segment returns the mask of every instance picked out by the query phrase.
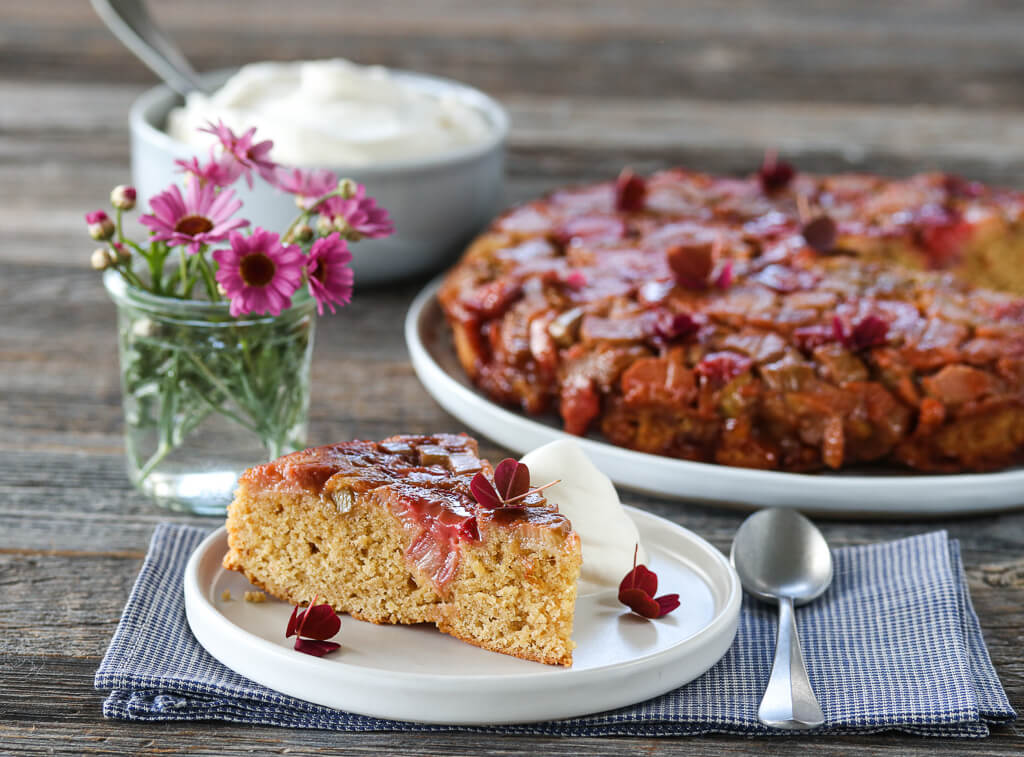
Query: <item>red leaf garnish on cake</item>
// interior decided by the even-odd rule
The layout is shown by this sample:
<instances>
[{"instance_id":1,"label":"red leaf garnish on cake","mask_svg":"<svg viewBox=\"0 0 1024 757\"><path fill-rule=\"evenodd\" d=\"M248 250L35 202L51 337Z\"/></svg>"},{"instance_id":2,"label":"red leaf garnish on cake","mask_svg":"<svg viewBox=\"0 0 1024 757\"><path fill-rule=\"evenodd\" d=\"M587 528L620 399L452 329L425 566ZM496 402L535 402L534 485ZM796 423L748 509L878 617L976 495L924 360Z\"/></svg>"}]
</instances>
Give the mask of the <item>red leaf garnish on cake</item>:
<instances>
[{"instance_id":1,"label":"red leaf garnish on cake","mask_svg":"<svg viewBox=\"0 0 1024 757\"><path fill-rule=\"evenodd\" d=\"M960 198L976 198L984 195L986 190L983 183L968 180L963 177L953 174L948 174L943 177L943 187L947 194L953 197Z\"/></svg>"},{"instance_id":2,"label":"red leaf garnish on cake","mask_svg":"<svg viewBox=\"0 0 1024 757\"><path fill-rule=\"evenodd\" d=\"M696 333L700 327L696 320L689 313L679 313L673 314L666 311L660 313L655 323L655 331L657 335L667 340L683 340Z\"/></svg>"},{"instance_id":3,"label":"red leaf garnish on cake","mask_svg":"<svg viewBox=\"0 0 1024 757\"><path fill-rule=\"evenodd\" d=\"M637 564L638 544L634 552L634 568L626 574L619 587L618 597L619 601L628 606L635 613L648 618L654 619L659 618L678 608L680 603L678 594L668 594L654 599L658 584L657 575L645 566Z\"/></svg>"},{"instance_id":4,"label":"red leaf garnish on cake","mask_svg":"<svg viewBox=\"0 0 1024 757\"><path fill-rule=\"evenodd\" d=\"M512 458L505 458L494 468L494 485L482 472L475 475L470 484L471 494L483 508L494 510L504 508L532 494L538 493L560 482L559 480L531 489L528 467Z\"/></svg>"},{"instance_id":5,"label":"red leaf garnish on cake","mask_svg":"<svg viewBox=\"0 0 1024 757\"><path fill-rule=\"evenodd\" d=\"M581 270L572 270L562 279L563 283L569 288L578 291L587 285L587 277Z\"/></svg>"},{"instance_id":6,"label":"red leaf garnish on cake","mask_svg":"<svg viewBox=\"0 0 1024 757\"><path fill-rule=\"evenodd\" d=\"M889 326L887 322L877 316L869 314L856 323L848 333L842 320L837 316L833 317L832 325L834 338L851 350L858 351L885 344L887 339Z\"/></svg>"},{"instance_id":7,"label":"red leaf garnish on cake","mask_svg":"<svg viewBox=\"0 0 1024 757\"><path fill-rule=\"evenodd\" d=\"M500 498L504 501L517 497L527 492L530 487L530 475L527 466L511 458L505 458L494 468L494 480L496 490Z\"/></svg>"},{"instance_id":8,"label":"red leaf garnish on cake","mask_svg":"<svg viewBox=\"0 0 1024 757\"><path fill-rule=\"evenodd\" d=\"M885 344L888 331L888 324L879 317L872 315L867 315L854 326L851 332L849 340L854 349L864 349Z\"/></svg>"},{"instance_id":9,"label":"red leaf garnish on cake","mask_svg":"<svg viewBox=\"0 0 1024 757\"><path fill-rule=\"evenodd\" d=\"M785 188L792 180L796 173L792 165L784 161L778 160L776 151L768 151L765 155L764 161L758 173L759 178L763 191L767 193L773 193Z\"/></svg>"},{"instance_id":10,"label":"red leaf garnish on cake","mask_svg":"<svg viewBox=\"0 0 1024 757\"><path fill-rule=\"evenodd\" d=\"M624 168L617 178L615 188L615 198L616 210L628 212L644 210L646 195L646 182L644 178L635 174L630 168Z\"/></svg>"},{"instance_id":11,"label":"red leaf garnish on cake","mask_svg":"<svg viewBox=\"0 0 1024 757\"><path fill-rule=\"evenodd\" d=\"M727 289L731 286L733 279L733 265L732 261L726 261L715 278L715 286L721 289Z\"/></svg>"},{"instance_id":12,"label":"red leaf garnish on cake","mask_svg":"<svg viewBox=\"0 0 1024 757\"><path fill-rule=\"evenodd\" d=\"M306 609L300 609L299 605L295 606L287 624L286 638L297 636L294 647L298 651L320 657L339 648L340 644L328 640L340 631L341 620L329 604L316 605L317 597L314 597Z\"/></svg>"},{"instance_id":13,"label":"red leaf garnish on cake","mask_svg":"<svg viewBox=\"0 0 1024 757\"><path fill-rule=\"evenodd\" d=\"M496 509L502 506L502 501L492 483L485 477L483 473L477 473L471 481L470 486L472 495L481 506L488 509Z\"/></svg>"},{"instance_id":14,"label":"red leaf garnish on cake","mask_svg":"<svg viewBox=\"0 0 1024 757\"><path fill-rule=\"evenodd\" d=\"M801 232L808 246L821 253L826 253L831 251L835 248L838 232L835 222L828 215L820 215L804 225Z\"/></svg>"}]
</instances>

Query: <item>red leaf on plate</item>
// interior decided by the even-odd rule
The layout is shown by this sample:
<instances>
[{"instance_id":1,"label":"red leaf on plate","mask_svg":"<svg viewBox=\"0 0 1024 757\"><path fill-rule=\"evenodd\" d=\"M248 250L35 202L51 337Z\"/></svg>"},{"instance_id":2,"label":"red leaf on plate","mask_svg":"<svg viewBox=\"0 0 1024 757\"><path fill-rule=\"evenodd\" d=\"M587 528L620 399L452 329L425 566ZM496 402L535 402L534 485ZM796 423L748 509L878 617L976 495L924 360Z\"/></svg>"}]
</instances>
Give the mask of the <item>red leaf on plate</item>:
<instances>
[{"instance_id":1,"label":"red leaf on plate","mask_svg":"<svg viewBox=\"0 0 1024 757\"><path fill-rule=\"evenodd\" d=\"M619 586L618 599L636 614L652 619L660 618L676 609L680 606L679 594L670 594L655 598L653 596L657 589L658 582L657 575L643 565L637 565L638 543L634 552L634 567L624 578Z\"/></svg>"},{"instance_id":2,"label":"red leaf on plate","mask_svg":"<svg viewBox=\"0 0 1024 757\"><path fill-rule=\"evenodd\" d=\"M651 597L648 593L644 592L639 589L627 589L618 593L619 601L626 605L635 613L644 617L654 619L660 616L661 610L659 603Z\"/></svg>"},{"instance_id":3,"label":"red leaf on plate","mask_svg":"<svg viewBox=\"0 0 1024 757\"><path fill-rule=\"evenodd\" d=\"M638 589L646 594L653 596L656 592L658 583L657 576L643 565L637 565L634 560L634 567L624 578L620 583L619 592L629 589Z\"/></svg>"},{"instance_id":4,"label":"red leaf on plate","mask_svg":"<svg viewBox=\"0 0 1024 757\"><path fill-rule=\"evenodd\" d=\"M294 647L297 651L314 656L321 657L340 648L340 644L335 642L298 638Z\"/></svg>"},{"instance_id":5,"label":"red leaf on plate","mask_svg":"<svg viewBox=\"0 0 1024 757\"><path fill-rule=\"evenodd\" d=\"M340 619L331 606L327 603L316 605L316 595L305 610L300 610L300 606L295 606L287 624L286 638L296 635L294 650L320 657L339 648L340 644L326 640L337 634L341 625Z\"/></svg>"},{"instance_id":6,"label":"red leaf on plate","mask_svg":"<svg viewBox=\"0 0 1024 757\"><path fill-rule=\"evenodd\" d=\"M659 606L660 610L658 617L664 616L676 609L680 606L679 594L668 594L657 598L655 601Z\"/></svg>"},{"instance_id":7,"label":"red leaf on plate","mask_svg":"<svg viewBox=\"0 0 1024 757\"><path fill-rule=\"evenodd\" d=\"M339 632L341 624L340 619L331 606L325 603L308 608L303 612L299 613L299 625L297 633L304 637L320 640L327 640Z\"/></svg>"},{"instance_id":8,"label":"red leaf on plate","mask_svg":"<svg viewBox=\"0 0 1024 757\"><path fill-rule=\"evenodd\" d=\"M298 625L300 606L296 605L293 609L293 611L289 619L286 630L286 638L290 638L291 636L295 635Z\"/></svg>"}]
</instances>

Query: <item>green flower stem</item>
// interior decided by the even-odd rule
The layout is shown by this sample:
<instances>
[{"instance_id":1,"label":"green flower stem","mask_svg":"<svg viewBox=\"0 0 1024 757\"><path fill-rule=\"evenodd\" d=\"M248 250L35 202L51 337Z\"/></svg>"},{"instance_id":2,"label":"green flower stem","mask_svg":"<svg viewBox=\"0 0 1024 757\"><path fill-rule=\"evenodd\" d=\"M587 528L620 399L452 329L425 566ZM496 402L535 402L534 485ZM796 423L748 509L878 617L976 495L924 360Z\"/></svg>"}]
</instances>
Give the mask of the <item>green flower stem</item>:
<instances>
[{"instance_id":1,"label":"green flower stem","mask_svg":"<svg viewBox=\"0 0 1024 757\"><path fill-rule=\"evenodd\" d=\"M199 268L202 274L208 294L212 302L220 302L222 298L218 290L214 273L206 257L206 248L204 247L197 256Z\"/></svg>"},{"instance_id":2,"label":"green flower stem","mask_svg":"<svg viewBox=\"0 0 1024 757\"><path fill-rule=\"evenodd\" d=\"M139 288L145 288L143 283L127 264L118 264L117 266L118 273L124 278L129 285L138 287Z\"/></svg>"},{"instance_id":3,"label":"green flower stem","mask_svg":"<svg viewBox=\"0 0 1024 757\"><path fill-rule=\"evenodd\" d=\"M186 290L186 283L188 268L188 262L187 253L184 245L179 247L180 259L180 269L179 267L180 279L181 295L183 298L187 297Z\"/></svg>"},{"instance_id":4,"label":"green flower stem","mask_svg":"<svg viewBox=\"0 0 1024 757\"><path fill-rule=\"evenodd\" d=\"M174 449L173 445L169 444L163 439L161 439L157 449L149 459L137 472L135 476L136 483L140 483L145 480L166 457Z\"/></svg>"},{"instance_id":5,"label":"green flower stem","mask_svg":"<svg viewBox=\"0 0 1024 757\"><path fill-rule=\"evenodd\" d=\"M242 370L238 371L241 387L251 408L250 413L253 417L257 417L256 409L260 407L260 404L256 397L249 380L249 375L254 374L252 362L249 350L248 340L244 337L239 337L239 343L242 348L242 353L243 363Z\"/></svg>"},{"instance_id":6,"label":"green flower stem","mask_svg":"<svg viewBox=\"0 0 1024 757\"><path fill-rule=\"evenodd\" d=\"M288 242L292 240L294 231L300 224L305 223L314 215L316 214L321 204L328 199L333 197L342 196L344 193L340 187L324 195L317 199L311 207L301 212L291 223L281 238L283 241Z\"/></svg>"},{"instance_id":7,"label":"green flower stem","mask_svg":"<svg viewBox=\"0 0 1024 757\"><path fill-rule=\"evenodd\" d=\"M246 420L236 413L221 405L216 404L202 392L198 392L197 395L211 410L217 412L230 418L243 427L258 435L262 438L264 432L263 428L256 425Z\"/></svg>"}]
</instances>

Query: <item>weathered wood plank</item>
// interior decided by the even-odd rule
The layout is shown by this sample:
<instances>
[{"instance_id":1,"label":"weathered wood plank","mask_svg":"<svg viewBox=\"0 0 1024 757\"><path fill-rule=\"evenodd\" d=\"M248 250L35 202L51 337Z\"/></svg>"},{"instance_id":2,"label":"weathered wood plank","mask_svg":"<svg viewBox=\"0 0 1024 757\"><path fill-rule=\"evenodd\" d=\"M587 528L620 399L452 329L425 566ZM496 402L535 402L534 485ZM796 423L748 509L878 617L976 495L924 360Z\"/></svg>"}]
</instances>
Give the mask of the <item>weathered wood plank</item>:
<instances>
[{"instance_id":1,"label":"weathered wood plank","mask_svg":"<svg viewBox=\"0 0 1024 757\"><path fill-rule=\"evenodd\" d=\"M0 668L0 685L6 693L1 708L0 736L20 754L48 750L78 754L88 753L90 748L106 753L145 754L160 752L209 754L274 753L305 754L309 750L328 748L356 754L374 749L393 754L585 754L604 755L641 753L662 755L791 754L794 744L785 738L751 740L726 737L667 739L543 739L535 737L501 737L470 734L335 734L328 732L249 727L240 733L237 726L217 723L140 724L98 720L95 715L101 696L90 687L96 661L84 658L22 658L20 669ZM903 749L958 756L969 746L957 740L926 740L882 734L860 737L801 739L801 748L819 754L876 755L901 743ZM1018 728L999 728L992 739L969 745L971 755L1012 755Z\"/></svg>"},{"instance_id":2,"label":"weathered wood plank","mask_svg":"<svg viewBox=\"0 0 1024 757\"><path fill-rule=\"evenodd\" d=\"M1021 24L1021 9L1010 4L988 4L984 11L970 12L966 3L940 3L923 10L913 3L795 5L782 2L732 4L728 14L712 3L643 2L624 8L612 3L548 3L484 4L464 2L425 5L419 12L397 1L364 9L349 3L341 10L329 2L312 3L301 15L275 3L201 3L194 1L156 9L199 68L214 68L249 60L346 55L355 59L423 70L467 80L494 91L620 93L633 97L663 97L668 91L719 99L775 100L783 93L810 101L901 102L910 94L918 101L1000 105L1024 101L1018 75L1023 54L1012 30ZM22 76L33 79L148 81L152 78L111 37L84 5L65 0L46 4L49 14L26 6L7 16L0 38L0 67L16 67ZM224 42L225 29L244 24L246 34L231 34L231 45ZM89 50L89 66L81 66L82 50Z\"/></svg>"}]
</instances>

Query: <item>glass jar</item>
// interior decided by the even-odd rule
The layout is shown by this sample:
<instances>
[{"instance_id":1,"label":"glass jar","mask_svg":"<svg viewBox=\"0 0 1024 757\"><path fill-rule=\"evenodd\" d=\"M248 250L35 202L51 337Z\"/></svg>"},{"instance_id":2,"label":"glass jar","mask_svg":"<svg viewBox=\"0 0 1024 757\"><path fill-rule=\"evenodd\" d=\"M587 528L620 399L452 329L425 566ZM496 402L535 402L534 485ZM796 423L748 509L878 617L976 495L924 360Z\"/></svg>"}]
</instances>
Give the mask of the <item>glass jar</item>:
<instances>
[{"instance_id":1,"label":"glass jar","mask_svg":"<svg viewBox=\"0 0 1024 757\"><path fill-rule=\"evenodd\" d=\"M128 473L134 485L164 507L202 514L223 514L231 500L240 474L247 468L305 446L308 416L310 368L315 326L315 302L303 288L293 296L293 306L278 316L229 316L228 304L161 297L128 285L115 271L107 270L103 282L117 307L120 363Z\"/></svg>"}]
</instances>

